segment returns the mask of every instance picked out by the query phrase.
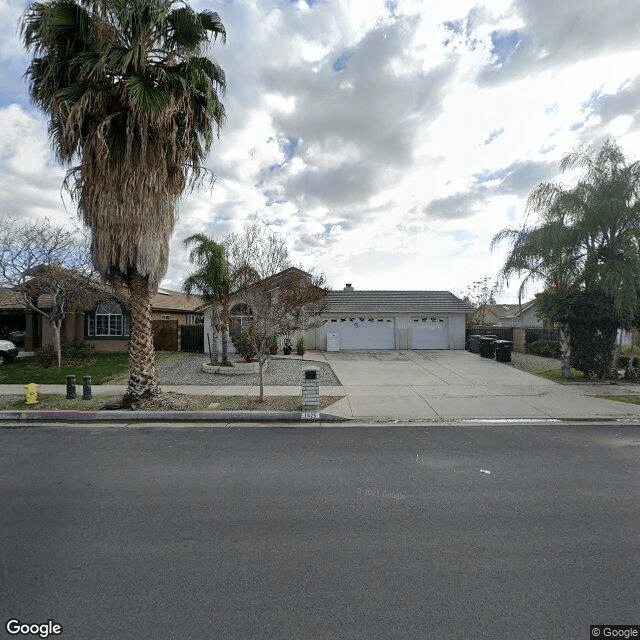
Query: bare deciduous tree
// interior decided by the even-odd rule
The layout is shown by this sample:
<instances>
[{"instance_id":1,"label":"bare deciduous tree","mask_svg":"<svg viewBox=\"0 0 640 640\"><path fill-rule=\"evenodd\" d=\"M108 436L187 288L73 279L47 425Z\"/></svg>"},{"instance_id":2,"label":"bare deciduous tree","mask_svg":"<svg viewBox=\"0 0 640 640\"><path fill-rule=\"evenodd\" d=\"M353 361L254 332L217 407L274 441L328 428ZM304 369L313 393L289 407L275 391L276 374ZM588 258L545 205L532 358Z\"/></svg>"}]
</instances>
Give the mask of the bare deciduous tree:
<instances>
[{"instance_id":1,"label":"bare deciduous tree","mask_svg":"<svg viewBox=\"0 0 640 640\"><path fill-rule=\"evenodd\" d=\"M39 314L48 321L52 331L58 366L61 367L61 351L60 330L66 316L77 308L83 309L94 304L100 295L105 293L92 276L92 265L86 238L76 230L54 225L47 218L31 222L22 223L12 218L6 218L0 224L0 285L19 294L26 308ZM39 299L45 303L39 306Z\"/></svg>"},{"instance_id":2,"label":"bare deciduous tree","mask_svg":"<svg viewBox=\"0 0 640 640\"><path fill-rule=\"evenodd\" d=\"M272 337L279 334L290 335L294 331L302 331L319 325L319 315L326 305L326 293L323 276L314 277L302 270L291 266L284 237L259 221L254 221L245 227L242 234L231 234L225 241L230 272L234 274L234 282L237 298L249 307L252 317L247 332L248 337L257 354L260 372L260 400L264 401L263 372L268 355L268 346Z\"/></svg>"}]
</instances>

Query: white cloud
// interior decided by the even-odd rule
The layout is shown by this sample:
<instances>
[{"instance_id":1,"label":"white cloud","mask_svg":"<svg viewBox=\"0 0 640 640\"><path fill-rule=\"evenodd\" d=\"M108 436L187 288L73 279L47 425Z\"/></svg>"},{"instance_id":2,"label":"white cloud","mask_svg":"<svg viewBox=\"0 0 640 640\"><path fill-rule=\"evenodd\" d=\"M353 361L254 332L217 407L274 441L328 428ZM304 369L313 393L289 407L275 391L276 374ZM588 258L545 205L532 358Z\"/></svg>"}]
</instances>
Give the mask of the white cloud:
<instances>
[{"instance_id":1,"label":"white cloud","mask_svg":"<svg viewBox=\"0 0 640 640\"><path fill-rule=\"evenodd\" d=\"M420 0L238 0L217 3L195 0L194 7L218 10L228 31L227 46L213 46L212 53L228 74L228 92L224 99L228 119L207 163L218 178L212 191L205 188L184 197L171 246L170 265L165 284L178 288L189 267L181 239L198 230L221 237L257 214L287 234L295 262L317 266L336 288L352 281L357 288L402 288L449 289L459 294L476 277L497 274L505 249L489 254L489 239L502 227L522 221L527 193L541 181L557 179L559 158L578 145L595 143L613 134L631 159L640 158L640 4L626 0L604 3L593 0L453 0L431 4ZM4 133L0 143L0 198L5 213L12 210L19 216L69 216L60 203L60 183L65 171L53 164L42 119L30 110L22 75L28 59L19 49L15 26L25 2L0 0L1 55L7 62L0 71L0 124ZM502 295L505 300L515 295L513 287Z\"/></svg>"}]
</instances>

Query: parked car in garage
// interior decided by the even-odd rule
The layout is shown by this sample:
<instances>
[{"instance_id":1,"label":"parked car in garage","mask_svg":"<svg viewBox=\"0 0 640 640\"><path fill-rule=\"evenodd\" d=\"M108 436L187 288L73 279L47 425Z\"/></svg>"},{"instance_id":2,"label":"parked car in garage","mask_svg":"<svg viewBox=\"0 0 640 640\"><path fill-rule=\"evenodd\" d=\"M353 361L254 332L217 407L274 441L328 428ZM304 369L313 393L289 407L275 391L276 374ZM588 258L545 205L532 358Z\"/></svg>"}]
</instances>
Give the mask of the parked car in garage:
<instances>
[{"instance_id":1,"label":"parked car in garage","mask_svg":"<svg viewBox=\"0 0 640 640\"><path fill-rule=\"evenodd\" d=\"M6 340L0 340L0 366L14 359L18 354L18 349L12 341Z\"/></svg>"},{"instance_id":2,"label":"parked car in garage","mask_svg":"<svg viewBox=\"0 0 640 640\"><path fill-rule=\"evenodd\" d=\"M13 331L8 335L8 339L12 342L18 347L25 346L25 330L16 330L18 331Z\"/></svg>"}]
</instances>

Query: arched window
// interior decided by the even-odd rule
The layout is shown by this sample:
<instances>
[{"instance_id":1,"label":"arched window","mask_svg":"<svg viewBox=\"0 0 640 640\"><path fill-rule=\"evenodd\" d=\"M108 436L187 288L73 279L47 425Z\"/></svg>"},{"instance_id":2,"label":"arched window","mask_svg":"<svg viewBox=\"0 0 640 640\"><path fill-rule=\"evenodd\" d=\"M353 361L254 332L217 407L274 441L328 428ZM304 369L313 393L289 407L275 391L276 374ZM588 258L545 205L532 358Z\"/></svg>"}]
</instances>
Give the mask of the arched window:
<instances>
[{"instance_id":1,"label":"arched window","mask_svg":"<svg viewBox=\"0 0 640 640\"><path fill-rule=\"evenodd\" d=\"M229 335L232 337L243 331L246 331L252 318L252 311L245 303L238 303L232 308L230 314L230 320Z\"/></svg>"},{"instance_id":2,"label":"arched window","mask_svg":"<svg viewBox=\"0 0 640 640\"><path fill-rule=\"evenodd\" d=\"M87 315L87 337L94 338L124 338L130 336L130 316L123 311L119 304L112 302L102 302L97 306L95 310Z\"/></svg>"}]
</instances>

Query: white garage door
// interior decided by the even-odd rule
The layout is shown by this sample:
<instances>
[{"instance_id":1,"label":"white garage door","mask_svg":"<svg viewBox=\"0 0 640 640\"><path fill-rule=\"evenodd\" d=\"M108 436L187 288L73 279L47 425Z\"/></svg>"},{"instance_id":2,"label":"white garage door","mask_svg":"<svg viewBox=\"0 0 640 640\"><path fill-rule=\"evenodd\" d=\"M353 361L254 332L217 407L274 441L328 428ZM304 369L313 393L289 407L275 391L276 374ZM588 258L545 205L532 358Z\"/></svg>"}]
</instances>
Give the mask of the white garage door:
<instances>
[{"instance_id":1,"label":"white garage door","mask_svg":"<svg viewBox=\"0 0 640 640\"><path fill-rule=\"evenodd\" d=\"M410 349L449 349L449 343L448 319L434 316L428 317L418 317L412 318L410 325Z\"/></svg>"},{"instance_id":2,"label":"white garage door","mask_svg":"<svg viewBox=\"0 0 640 640\"><path fill-rule=\"evenodd\" d=\"M346 317L328 321L322 328L324 333L337 333L339 337L339 350L387 349L395 349L395 322L393 318L366 317Z\"/></svg>"}]
</instances>

